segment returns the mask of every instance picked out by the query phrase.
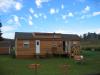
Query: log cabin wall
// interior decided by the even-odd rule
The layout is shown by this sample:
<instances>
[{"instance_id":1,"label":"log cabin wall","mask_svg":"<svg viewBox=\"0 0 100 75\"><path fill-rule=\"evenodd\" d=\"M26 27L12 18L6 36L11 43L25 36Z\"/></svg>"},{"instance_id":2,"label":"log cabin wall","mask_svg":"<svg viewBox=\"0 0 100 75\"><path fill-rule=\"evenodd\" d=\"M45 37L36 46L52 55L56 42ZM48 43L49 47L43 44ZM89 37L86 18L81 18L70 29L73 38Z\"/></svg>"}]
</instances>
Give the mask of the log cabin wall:
<instances>
[{"instance_id":1,"label":"log cabin wall","mask_svg":"<svg viewBox=\"0 0 100 75\"><path fill-rule=\"evenodd\" d=\"M63 53L62 46L62 41L60 40L59 39L54 41L55 40L50 39L46 40L48 39L44 40L46 39L38 39L30 40L26 40L18 39L16 43L17 44L16 51L17 49L16 54L17 59L18 58L22 58L20 57L25 58L26 58L30 57L28 58L33 57L36 55L36 42L34 41L39 40L40 40L40 54L38 55L45 56L48 52L48 54L52 54L54 52L58 54L58 53L61 54ZM24 45L24 41L29 41L29 47L28 48L24 48L23 43ZM52 50L53 46L54 47L58 48L56 50Z\"/></svg>"},{"instance_id":2,"label":"log cabin wall","mask_svg":"<svg viewBox=\"0 0 100 75\"><path fill-rule=\"evenodd\" d=\"M34 42L36 41L32 40L25 40L19 39L15 41L17 41L16 44L17 44L16 51L17 49L16 53L16 57L19 58L33 58L35 54L35 43ZM28 48L24 48L24 41L29 41L29 47Z\"/></svg>"},{"instance_id":3,"label":"log cabin wall","mask_svg":"<svg viewBox=\"0 0 100 75\"><path fill-rule=\"evenodd\" d=\"M40 51L41 55L51 54L56 53L57 54L63 52L62 47L62 42L60 41L49 41L51 40L45 41L41 40L41 47L40 45L41 49L41 53ZM56 49L53 49L54 48Z\"/></svg>"}]
</instances>

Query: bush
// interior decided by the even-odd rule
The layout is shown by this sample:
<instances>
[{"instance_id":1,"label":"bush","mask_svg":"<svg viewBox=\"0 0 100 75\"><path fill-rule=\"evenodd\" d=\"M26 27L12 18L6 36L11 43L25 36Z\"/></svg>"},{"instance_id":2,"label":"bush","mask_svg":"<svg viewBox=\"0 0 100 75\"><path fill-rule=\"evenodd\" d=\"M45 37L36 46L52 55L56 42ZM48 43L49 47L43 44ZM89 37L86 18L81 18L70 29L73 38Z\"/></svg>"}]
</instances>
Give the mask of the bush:
<instances>
[{"instance_id":1,"label":"bush","mask_svg":"<svg viewBox=\"0 0 100 75\"><path fill-rule=\"evenodd\" d=\"M10 52L10 55L13 57L11 58L15 58L16 57L15 52L15 48L13 47Z\"/></svg>"},{"instance_id":2,"label":"bush","mask_svg":"<svg viewBox=\"0 0 100 75\"><path fill-rule=\"evenodd\" d=\"M100 51L100 48L95 48L96 51Z\"/></svg>"},{"instance_id":3,"label":"bush","mask_svg":"<svg viewBox=\"0 0 100 75\"><path fill-rule=\"evenodd\" d=\"M85 47L87 48L82 48L82 50L91 51L100 51L100 47L96 48L95 48Z\"/></svg>"}]
</instances>

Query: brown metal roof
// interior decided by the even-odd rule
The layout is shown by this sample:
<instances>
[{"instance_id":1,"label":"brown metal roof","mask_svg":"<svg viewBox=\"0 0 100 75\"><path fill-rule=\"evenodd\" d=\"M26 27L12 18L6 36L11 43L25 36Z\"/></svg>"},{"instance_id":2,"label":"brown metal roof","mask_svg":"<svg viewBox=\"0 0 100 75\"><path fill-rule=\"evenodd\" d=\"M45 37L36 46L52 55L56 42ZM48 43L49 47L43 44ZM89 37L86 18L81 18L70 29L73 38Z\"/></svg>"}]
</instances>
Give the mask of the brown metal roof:
<instances>
[{"instance_id":1,"label":"brown metal roof","mask_svg":"<svg viewBox=\"0 0 100 75\"><path fill-rule=\"evenodd\" d=\"M35 34L34 38L61 38L61 34L59 33L33 33Z\"/></svg>"},{"instance_id":2,"label":"brown metal roof","mask_svg":"<svg viewBox=\"0 0 100 75\"><path fill-rule=\"evenodd\" d=\"M34 33L30 32L32 33L22 32L16 32L15 34L15 38L20 39L26 39L27 41L27 39L40 38L61 38L61 35L58 33L40 33L36 32L38 33Z\"/></svg>"},{"instance_id":3,"label":"brown metal roof","mask_svg":"<svg viewBox=\"0 0 100 75\"><path fill-rule=\"evenodd\" d=\"M78 35L74 34L62 34L62 40L80 40L80 37Z\"/></svg>"},{"instance_id":4,"label":"brown metal roof","mask_svg":"<svg viewBox=\"0 0 100 75\"><path fill-rule=\"evenodd\" d=\"M12 39L5 39L2 41L0 41L0 47L9 47L14 46L14 40Z\"/></svg>"},{"instance_id":5,"label":"brown metal roof","mask_svg":"<svg viewBox=\"0 0 100 75\"><path fill-rule=\"evenodd\" d=\"M32 33L24 32L16 32L15 34L15 38L20 39L32 39L33 37Z\"/></svg>"},{"instance_id":6,"label":"brown metal roof","mask_svg":"<svg viewBox=\"0 0 100 75\"><path fill-rule=\"evenodd\" d=\"M80 40L79 36L75 34L68 34L54 33L46 33L34 32L36 33L29 32L31 33L25 32L16 32L15 34L15 38L20 39L27 39L40 38L61 38L63 40Z\"/></svg>"}]
</instances>

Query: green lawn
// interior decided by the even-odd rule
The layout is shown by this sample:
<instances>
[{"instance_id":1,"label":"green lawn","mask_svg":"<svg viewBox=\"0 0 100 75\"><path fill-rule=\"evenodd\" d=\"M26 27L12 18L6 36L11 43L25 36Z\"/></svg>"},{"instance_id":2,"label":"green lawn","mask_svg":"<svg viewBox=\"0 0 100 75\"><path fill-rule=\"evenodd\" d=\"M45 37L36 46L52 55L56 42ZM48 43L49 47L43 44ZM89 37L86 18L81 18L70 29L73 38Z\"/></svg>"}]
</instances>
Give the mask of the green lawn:
<instances>
[{"instance_id":1,"label":"green lawn","mask_svg":"<svg viewBox=\"0 0 100 75\"><path fill-rule=\"evenodd\" d=\"M35 75L34 72L34 70L28 68L28 65L34 63L36 63L41 64L39 69L38 70L38 74L36 75L64 75L63 72L63 68L62 70L61 65L66 64L70 65L68 71L68 75L84 75L92 73L98 73L100 70L100 52L94 51L96 52L85 51L86 52L83 52L84 57L85 55L85 62L82 64L77 64L73 59L65 58L57 57L59 58L54 58L38 59L14 59L10 57L12 56L2 55L0 57L0 75Z\"/></svg>"}]
</instances>

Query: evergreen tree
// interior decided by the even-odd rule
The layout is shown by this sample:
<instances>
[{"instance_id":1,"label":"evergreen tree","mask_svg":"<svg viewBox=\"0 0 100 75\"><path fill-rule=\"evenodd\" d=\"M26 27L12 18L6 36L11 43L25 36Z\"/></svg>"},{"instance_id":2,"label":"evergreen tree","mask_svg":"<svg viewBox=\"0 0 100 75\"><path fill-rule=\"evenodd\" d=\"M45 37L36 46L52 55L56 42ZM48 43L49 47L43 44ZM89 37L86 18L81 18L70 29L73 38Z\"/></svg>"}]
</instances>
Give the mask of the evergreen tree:
<instances>
[{"instance_id":1,"label":"evergreen tree","mask_svg":"<svg viewBox=\"0 0 100 75\"><path fill-rule=\"evenodd\" d=\"M2 41L3 40L2 35L1 29L2 25L1 21L0 23L0 41Z\"/></svg>"},{"instance_id":2,"label":"evergreen tree","mask_svg":"<svg viewBox=\"0 0 100 75\"><path fill-rule=\"evenodd\" d=\"M96 32L92 33L88 32L89 33L83 34L83 38L81 39L86 40L91 40L89 41L94 40L100 40L100 34L94 33Z\"/></svg>"}]
</instances>

